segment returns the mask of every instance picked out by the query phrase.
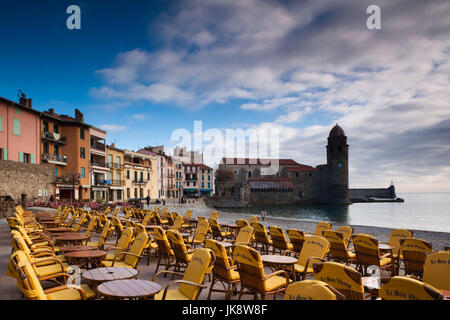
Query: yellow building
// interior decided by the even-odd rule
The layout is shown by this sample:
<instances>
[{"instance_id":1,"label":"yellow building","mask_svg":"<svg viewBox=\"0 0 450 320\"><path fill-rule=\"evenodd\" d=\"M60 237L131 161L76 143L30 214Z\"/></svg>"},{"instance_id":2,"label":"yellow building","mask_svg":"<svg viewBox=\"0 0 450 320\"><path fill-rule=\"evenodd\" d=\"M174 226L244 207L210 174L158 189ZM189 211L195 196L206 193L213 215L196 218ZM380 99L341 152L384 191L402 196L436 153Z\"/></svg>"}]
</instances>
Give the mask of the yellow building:
<instances>
[{"instance_id":1,"label":"yellow building","mask_svg":"<svg viewBox=\"0 0 450 320\"><path fill-rule=\"evenodd\" d=\"M111 146L106 145L106 165L110 170L108 173L107 180L109 196L108 199L112 202L119 202L124 201L126 189L124 169L124 157L125 151L121 149L116 148L114 144L109 145Z\"/></svg>"},{"instance_id":2,"label":"yellow building","mask_svg":"<svg viewBox=\"0 0 450 320\"><path fill-rule=\"evenodd\" d=\"M149 155L145 155L132 151L124 150L124 165L125 187L125 200L136 199L144 199L148 197L152 200L156 198L154 193L155 187L154 181L157 182L156 171L156 157ZM157 189L157 183L156 185L156 191Z\"/></svg>"}]
</instances>

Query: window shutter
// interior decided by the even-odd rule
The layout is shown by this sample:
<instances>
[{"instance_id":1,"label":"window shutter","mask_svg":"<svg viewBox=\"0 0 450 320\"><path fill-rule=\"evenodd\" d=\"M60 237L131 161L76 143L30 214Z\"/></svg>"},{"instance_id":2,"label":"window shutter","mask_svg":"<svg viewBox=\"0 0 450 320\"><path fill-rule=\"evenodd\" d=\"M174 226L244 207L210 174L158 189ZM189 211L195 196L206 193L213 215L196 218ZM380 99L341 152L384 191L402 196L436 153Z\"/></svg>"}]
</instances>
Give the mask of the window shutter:
<instances>
[{"instance_id":1,"label":"window shutter","mask_svg":"<svg viewBox=\"0 0 450 320\"><path fill-rule=\"evenodd\" d=\"M23 152L19 152L19 162L24 162L24 153Z\"/></svg>"},{"instance_id":2,"label":"window shutter","mask_svg":"<svg viewBox=\"0 0 450 320\"><path fill-rule=\"evenodd\" d=\"M2 160L8 160L7 151L6 147L3 151L3 157L4 159Z\"/></svg>"},{"instance_id":3,"label":"window shutter","mask_svg":"<svg viewBox=\"0 0 450 320\"><path fill-rule=\"evenodd\" d=\"M20 135L20 120L18 119L14 119L13 124L13 134L18 135Z\"/></svg>"},{"instance_id":4,"label":"window shutter","mask_svg":"<svg viewBox=\"0 0 450 320\"><path fill-rule=\"evenodd\" d=\"M35 162L35 158L34 154L31 154L31 163L34 164Z\"/></svg>"}]
</instances>

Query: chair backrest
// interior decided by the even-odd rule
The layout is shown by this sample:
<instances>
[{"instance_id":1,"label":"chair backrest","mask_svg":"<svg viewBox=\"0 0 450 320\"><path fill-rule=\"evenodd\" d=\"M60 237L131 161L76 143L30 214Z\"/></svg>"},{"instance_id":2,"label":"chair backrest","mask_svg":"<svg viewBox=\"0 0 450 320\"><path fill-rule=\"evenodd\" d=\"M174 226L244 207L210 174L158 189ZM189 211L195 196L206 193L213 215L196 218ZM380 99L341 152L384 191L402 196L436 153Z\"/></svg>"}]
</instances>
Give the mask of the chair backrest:
<instances>
[{"instance_id":1,"label":"chair backrest","mask_svg":"<svg viewBox=\"0 0 450 320\"><path fill-rule=\"evenodd\" d=\"M264 268L260 253L256 250L247 246L241 245L237 245L234 250L233 257L238 267L238 271L240 275L241 285L243 285L259 292L266 292L266 284L264 280L265 276Z\"/></svg>"},{"instance_id":2,"label":"chair backrest","mask_svg":"<svg viewBox=\"0 0 450 320\"><path fill-rule=\"evenodd\" d=\"M133 240L134 231L133 230L131 227L126 227L128 228L125 228L120 237L116 245L117 247L122 248L128 248L130 244Z\"/></svg>"},{"instance_id":3,"label":"chair backrest","mask_svg":"<svg viewBox=\"0 0 450 320\"><path fill-rule=\"evenodd\" d=\"M111 219L112 225L117 231L123 231L123 226L118 218L114 216L113 216L109 219Z\"/></svg>"},{"instance_id":4,"label":"chair backrest","mask_svg":"<svg viewBox=\"0 0 450 320\"><path fill-rule=\"evenodd\" d=\"M177 260L182 261L186 262L184 263L189 263L190 260L187 251L188 251L186 247L183 239L177 230L168 230L166 233L167 237Z\"/></svg>"},{"instance_id":5,"label":"chair backrest","mask_svg":"<svg viewBox=\"0 0 450 320\"><path fill-rule=\"evenodd\" d=\"M273 243L273 247L284 250L288 250L288 243L285 236L284 232L280 227L276 226L271 226L270 225L269 230L270 237Z\"/></svg>"},{"instance_id":6,"label":"chair backrest","mask_svg":"<svg viewBox=\"0 0 450 320\"><path fill-rule=\"evenodd\" d=\"M107 238L110 230L111 222L110 220L107 220L104 224L99 240L99 244L100 242L104 242Z\"/></svg>"},{"instance_id":7,"label":"chair backrest","mask_svg":"<svg viewBox=\"0 0 450 320\"><path fill-rule=\"evenodd\" d=\"M366 234L358 234L353 237L353 242L356 256L358 263L364 266L368 266L373 265L380 266L380 254L378 244L378 240L374 237L370 235Z\"/></svg>"},{"instance_id":8,"label":"chair backrest","mask_svg":"<svg viewBox=\"0 0 450 320\"><path fill-rule=\"evenodd\" d=\"M426 255L432 252L432 244L429 242L421 239L415 238L407 238L403 239L400 239L401 248L401 252L405 268L405 274L410 275L414 275L422 279L423 273L424 264L426 259Z\"/></svg>"},{"instance_id":9,"label":"chair backrest","mask_svg":"<svg viewBox=\"0 0 450 320\"><path fill-rule=\"evenodd\" d=\"M194 211L190 209L188 210L187 210L184 216L185 221L188 221L191 217L193 212Z\"/></svg>"},{"instance_id":10,"label":"chair backrest","mask_svg":"<svg viewBox=\"0 0 450 320\"><path fill-rule=\"evenodd\" d=\"M297 263L305 267L307 260L311 257L315 257L323 259L327 253L329 249L330 244L328 240L327 240L321 236L312 235L307 237L304 243L298 259Z\"/></svg>"},{"instance_id":11,"label":"chair backrest","mask_svg":"<svg viewBox=\"0 0 450 320\"><path fill-rule=\"evenodd\" d=\"M214 218L209 218L208 221L211 227L212 235L214 237L221 237L221 231L222 233L220 226L217 221L218 220L212 219Z\"/></svg>"},{"instance_id":12,"label":"chair backrest","mask_svg":"<svg viewBox=\"0 0 450 320\"><path fill-rule=\"evenodd\" d=\"M253 229L254 227L255 235L255 242L264 244L268 244L270 243L270 239L268 234L264 225L258 222L253 222L252 225Z\"/></svg>"},{"instance_id":13,"label":"chair backrest","mask_svg":"<svg viewBox=\"0 0 450 320\"><path fill-rule=\"evenodd\" d=\"M13 267L17 272L17 284L20 290L28 299L35 300L47 300L46 296L38 278L33 268L27 258L24 252L20 251L15 251L11 257L11 261L13 265Z\"/></svg>"},{"instance_id":14,"label":"chair backrest","mask_svg":"<svg viewBox=\"0 0 450 320\"><path fill-rule=\"evenodd\" d=\"M12 236L12 245L14 250L17 251L24 251L24 252L29 254L31 251L25 240L18 230L13 230L10 232Z\"/></svg>"},{"instance_id":15,"label":"chair backrest","mask_svg":"<svg viewBox=\"0 0 450 320\"><path fill-rule=\"evenodd\" d=\"M162 257L163 256L167 257L173 255L171 254L172 252L171 247L168 239L166 233L162 227L158 226L154 228L154 238L157 244L159 253Z\"/></svg>"},{"instance_id":16,"label":"chair backrest","mask_svg":"<svg viewBox=\"0 0 450 320\"><path fill-rule=\"evenodd\" d=\"M387 243L394 248L393 251L394 253L398 253L401 248L400 239L412 238L413 234L413 232L409 230L405 229L395 229L390 232L389 242Z\"/></svg>"},{"instance_id":17,"label":"chair backrest","mask_svg":"<svg viewBox=\"0 0 450 320\"><path fill-rule=\"evenodd\" d=\"M153 216L153 214L150 210L149 212L147 212L142 222L143 225L146 226L148 225L150 221Z\"/></svg>"},{"instance_id":18,"label":"chair backrest","mask_svg":"<svg viewBox=\"0 0 450 320\"><path fill-rule=\"evenodd\" d=\"M334 260L339 261L345 261L347 262L349 257L347 249L347 246L345 242L344 235L340 232L339 232L332 230L327 230L323 232L323 237L329 241L330 243L329 257Z\"/></svg>"},{"instance_id":19,"label":"chair backrest","mask_svg":"<svg viewBox=\"0 0 450 320\"><path fill-rule=\"evenodd\" d=\"M249 226L245 226L240 229L235 241L235 245L240 244L246 244L250 243L253 237L254 231L254 229L253 228Z\"/></svg>"},{"instance_id":20,"label":"chair backrest","mask_svg":"<svg viewBox=\"0 0 450 320\"><path fill-rule=\"evenodd\" d=\"M216 220L217 220L217 219L219 215L218 211L212 211L210 215L210 218Z\"/></svg>"},{"instance_id":21,"label":"chair backrest","mask_svg":"<svg viewBox=\"0 0 450 320\"><path fill-rule=\"evenodd\" d=\"M321 281L315 280L303 280L291 284L287 287L285 295L283 300L343 300L344 296L335 289L326 283Z\"/></svg>"},{"instance_id":22,"label":"chair backrest","mask_svg":"<svg viewBox=\"0 0 450 320\"><path fill-rule=\"evenodd\" d=\"M249 224L246 220L242 219L238 219L237 221L236 219L236 224L238 228L241 228L249 225Z\"/></svg>"},{"instance_id":23,"label":"chair backrest","mask_svg":"<svg viewBox=\"0 0 450 320\"><path fill-rule=\"evenodd\" d=\"M350 226L340 226L338 227L337 227L336 231L342 233L344 238L344 241L346 245L347 248L354 231L354 228Z\"/></svg>"},{"instance_id":24,"label":"chair backrest","mask_svg":"<svg viewBox=\"0 0 450 320\"><path fill-rule=\"evenodd\" d=\"M117 206L112 213L112 216L115 217L116 217L119 211L119 209Z\"/></svg>"},{"instance_id":25,"label":"chair backrest","mask_svg":"<svg viewBox=\"0 0 450 320\"><path fill-rule=\"evenodd\" d=\"M146 230L144 226L140 223L136 223L134 227L136 235L137 234L142 233L142 232L146 232Z\"/></svg>"},{"instance_id":26,"label":"chair backrest","mask_svg":"<svg viewBox=\"0 0 450 320\"><path fill-rule=\"evenodd\" d=\"M256 216L251 216L248 220L248 222L250 225L254 222L258 222L258 217Z\"/></svg>"},{"instance_id":27,"label":"chair backrest","mask_svg":"<svg viewBox=\"0 0 450 320\"><path fill-rule=\"evenodd\" d=\"M203 248L202 248L195 251L190 262L189 263L182 279L183 280L189 281L201 284L208 269L214 264L215 260L215 256L212 250ZM181 283L178 290L185 296L190 299L193 300L197 299L200 292L200 288L185 284Z\"/></svg>"},{"instance_id":28,"label":"chair backrest","mask_svg":"<svg viewBox=\"0 0 450 320\"><path fill-rule=\"evenodd\" d=\"M176 217L174 223L171 227L172 230L179 230L181 227L184 221L183 216L180 216L180 215Z\"/></svg>"},{"instance_id":29,"label":"chair backrest","mask_svg":"<svg viewBox=\"0 0 450 320\"><path fill-rule=\"evenodd\" d=\"M140 256L145 248L147 244L149 238L146 232L142 232L137 235L132 244L130 248L129 252ZM131 255L126 255L124 261L125 262L135 268L137 263L139 260L139 258Z\"/></svg>"},{"instance_id":30,"label":"chair backrest","mask_svg":"<svg viewBox=\"0 0 450 320\"><path fill-rule=\"evenodd\" d=\"M209 229L209 225L208 221L204 220L199 220L197 227L194 234L194 240L203 242Z\"/></svg>"},{"instance_id":31,"label":"chair backrest","mask_svg":"<svg viewBox=\"0 0 450 320\"><path fill-rule=\"evenodd\" d=\"M305 239L306 241L306 236L304 232L296 229L288 229L287 232L291 243L292 243L295 252L301 252Z\"/></svg>"},{"instance_id":32,"label":"chair backrest","mask_svg":"<svg viewBox=\"0 0 450 320\"><path fill-rule=\"evenodd\" d=\"M432 286L412 278L399 276L394 277L386 280L379 290L379 296L384 300L443 300L444 297L442 293Z\"/></svg>"},{"instance_id":33,"label":"chair backrest","mask_svg":"<svg viewBox=\"0 0 450 320\"><path fill-rule=\"evenodd\" d=\"M228 257L226 250L222 243L216 240L211 239L207 239L205 243L205 248L210 249L214 252L215 256L215 261L213 270L214 274L223 279L228 280L232 279L231 271L230 269L232 265L230 262L232 261L230 257Z\"/></svg>"},{"instance_id":34,"label":"chair backrest","mask_svg":"<svg viewBox=\"0 0 450 320\"><path fill-rule=\"evenodd\" d=\"M327 222L320 222L316 224L316 227L314 235L321 236L322 236L322 232L327 230L331 230L332 226L332 224Z\"/></svg>"},{"instance_id":35,"label":"chair backrest","mask_svg":"<svg viewBox=\"0 0 450 320\"><path fill-rule=\"evenodd\" d=\"M423 282L424 282L436 288L444 290L450 290L450 251L438 251L440 252L431 253L427 255L424 265L423 278Z\"/></svg>"},{"instance_id":36,"label":"chair backrest","mask_svg":"<svg viewBox=\"0 0 450 320\"><path fill-rule=\"evenodd\" d=\"M362 283L362 277L361 273L352 268L336 262L321 262L313 264L314 274L314 279L322 281L328 284L337 290L345 296L346 300L364 300L364 287Z\"/></svg>"}]
</instances>

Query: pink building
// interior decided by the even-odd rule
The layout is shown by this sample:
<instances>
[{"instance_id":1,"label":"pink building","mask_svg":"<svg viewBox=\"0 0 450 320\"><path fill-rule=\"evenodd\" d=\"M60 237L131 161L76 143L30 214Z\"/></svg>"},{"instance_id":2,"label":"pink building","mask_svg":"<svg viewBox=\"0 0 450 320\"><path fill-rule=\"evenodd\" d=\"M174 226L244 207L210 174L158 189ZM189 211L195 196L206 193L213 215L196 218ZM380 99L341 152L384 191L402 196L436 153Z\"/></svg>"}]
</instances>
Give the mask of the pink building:
<instances>
[{"instance_id":1,"label":"pink building","mask_svg":"<svg viewBox=\"0 0 450 320\"><path fill-rule=\"evenodd\" d=\"M0 97L0 159L22 162L40 164L40 112L36 110L32 109L32 99L27 99L23 93L19 103L14 102L4 98Z\"/></svg>"}]
</instances>

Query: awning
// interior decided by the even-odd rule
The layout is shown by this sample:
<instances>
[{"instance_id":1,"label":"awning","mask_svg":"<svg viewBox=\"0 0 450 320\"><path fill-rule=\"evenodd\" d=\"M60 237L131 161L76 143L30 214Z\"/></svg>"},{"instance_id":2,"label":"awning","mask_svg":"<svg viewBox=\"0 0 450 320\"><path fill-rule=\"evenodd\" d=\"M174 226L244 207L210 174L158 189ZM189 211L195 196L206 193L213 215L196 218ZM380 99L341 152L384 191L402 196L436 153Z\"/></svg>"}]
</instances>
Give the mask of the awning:
<instances>
[{"instance_id":1,"label":"awning","mask_svg":"<svg viewBox=\"0 0 450 320\"><path fill-rule=\"evenodd\" d=\"M185 187L184 191L191 192L198 192L198 189L192 188L188 188L186 189Z\"/></svg>"}]
</instances>

